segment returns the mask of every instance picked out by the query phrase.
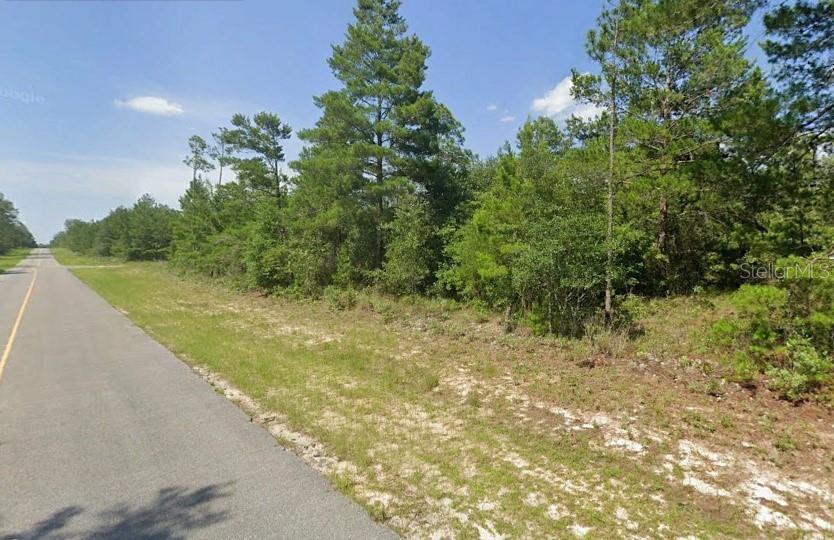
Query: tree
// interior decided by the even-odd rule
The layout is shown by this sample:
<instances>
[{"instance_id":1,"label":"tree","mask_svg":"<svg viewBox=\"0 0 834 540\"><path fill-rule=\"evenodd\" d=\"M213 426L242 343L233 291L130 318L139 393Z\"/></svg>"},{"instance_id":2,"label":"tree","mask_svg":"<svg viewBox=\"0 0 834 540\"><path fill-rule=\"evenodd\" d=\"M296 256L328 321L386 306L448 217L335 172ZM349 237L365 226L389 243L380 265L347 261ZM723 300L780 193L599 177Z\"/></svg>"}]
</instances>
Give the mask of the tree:
<instances>
[{"instance_id":1,"label":"tree","mask_svg":"<svg viewBox=\"0 0 834 540\"><path fill-rule=\"evenodd\" d=\"M92 249L95 239L98 227L98 222L94 221L89 222L78 219L66 219L64 226L64 233L52 241L54 245L66 247L78 253L92 253Z\"/></svg>"},{"instance_id":2,"label":"tree","mask_svg":"<svg viewBox=\"0 0 834 540\"><path fill-rule=\"evenodd\" d=\"M774 65L776 79L782 84L788 107L788 112L793 118L795 126L794 135L808 135L807 146L812 149L825 140L831 140L834 129L834 0L807 1L800 0L790 5L783 3L766 15L764 20L769 38L763 45L770 61Z\"/></svg>"},{"instance_id":3,"label":"tree","mask_svg":"<svg viewBox=\"0 0 834 540\"><path fill-rule=\"evenodd\" d=\"M590 57L600 66L601 74L599 78L581 74L574 70L572 74L573 90L574 96L607 107L607 135L608 167L606 179L606 251L604 313L606 323L611 324L614 317L613 305L614 243L614 210L616 186L615 169L618 120L620 111L625 105L619 89L624 53L622 46L621 31L630 31L630 29L621 29L623 22L629 15L630 7L626 4L622 3L605 11L598 19L598 29L589 32L587 40L587 50Z\"/></svg>"},{"instance_id":4,"label":"tree","mask_svg":"<svg viewBox=\"0 0 834 540\"><path fill-rule=\"evenodd\" d=\"M436 101L432 93L422 89L429 49L417 36L407 34L407 25L399 13L400 2L396 0L360 0L354 10L355 21L348 26L344 43L334 46L329 64L343 88L327 92L314 100L323 113L314 127L299 134L308 144L294 166L301 173L297 181L302 200L316 205L317 210L307 209L304 214L331 214L329 240L335 243L331 251L358 267L372 271L382 266L386 247L386 226L393 218L397 204L406 193L413 191L429 202L429 212L437 223L452 213L439 207L442 201L459 199L453 186L465 157L456 151L461 141L461 127L446 107Z\"/></svg>"},{"instance_id":5,"label":"tree","mask_svg":"<svg viewBox=\"0 0 834 540\"><path fill-rule=\"evenodd\" d=\"M210 240L213 234L218 232L217 219L213 203L211 189L205 181L198 179L191 182L187 190L179 199L180 207L180 213L174 222L172 234L172 262L182 268L197 270L204 272L208 271L207 256L210 246Z\"/></svg>"},{"instance_id":6,"label":"tree","mask_svg":"<svg viewBox=\"0 0 834 540\"><path fill-rule=\"evenodd\" d=\"M273 198L278 207L284 204L288 186L288 178L280 168L285 158L282 142L290 138L292 131L290 126L283 123L277 115L269 112L259 112L251 119L241 114L235 114L232 119L232 128L226 131L222 131L220 137L232 151L243 156L224 158L235 170L240 180L248 186Z\"/></svg>"},{"instance_id":7,"label":"tree","mask_svg":"<svg viewBox=\"0 0 834 540\"><path fill-rule=\"evenodd\" d=\"M505 153L500 156L489 185L476 199L472 216L457 231L447 249L453 264L444 272L444 280L447 285L466 298L475 300L491 306L506 309L511 312L516 308L518 294L512 286L512 272L516 255L524 248L523 236L526 225L526 218L532 214L530 205L535 198L529 195L529 186L519 178L517 157L511 153Z\"/></svg>"},{"instance_id":8,"label":"tree","mask_svg":"<svg viewBox=\"0 0 834 540\"><path fill-rule=\"evenodd\" d=\"M209 156L217 162L218 174L218 185L222 185L224 168L232 163L233 159L229 154L229 132L228 128L222 127L217 131L212 133L212 138L214 143L209 149Z\"/></svg>"},{"instance_id":9,"label":"tree","mask_svg":"<svg viewBox=\"0 0 834 540\"><path fill-rule=\"evenodd\" d=\"M654 229L655 246L646 259L647 271L657 272L661 290L685 289L703 277L710 241L696 232L710 226L712 209L703 206L721 175L703 174L721 165L723 150L730 140L721 127L724 118L751 98L751 88L756 88L761 76L746 59L743 30L760 2L756 0L727 0L705 4L692 0L621 0L610 3L600 18L599 30L589 33L588 48L591 57L600 64L602 74L575 76L578 95L608 109L610 157L619 156L620 167L609 163L612 191L611 202L625 183L630 183L626 197L634 206L626 209L637 228L647 232ZM615 146L629 151L618 153Z\"/></svg>"},{"instance_id":10,"label":"tree","mask_svg":"<svg viewBox=\"0 0 834 540\"><path fill-rule=\"evenodd\" d=\"M33 236L25 225L19 220L18 211L12 202L7 199L0 192L0 255L4 254L10 249L22 247L35 247L35 242Z\"/></svg>"},{"instance_id":11,"label":"tree","mask_svg":"<svg viewBox=\"0 0 834 540\"><path fill-rule=\"evenodd\" d=\"M107 217L96 223L96 229L92 247L92 252L97 255L104 256L112 256L124 258L128 256L130 237L130 209L125 208L120 206L109 213Z\"/></svg>"},{"instance_id":12,"label":"tree","mask_svg":"<svg viewBox=\"0 0 834 540\"><path fill-rule=\"evenodd\" d=\"M605 176L604 149L599 138L582 147L575 147L569 137L548 117L526 122L519 130L517 147L500 152L489 186L477 197L472 217L459 228L447 249L453 264L442 272L445 284L465 297L505 311L508 319L517 315L528 317L539 329L572 335L581 334L586 323L594 314L604 293L605 260L604 255L606 249L602 197ZM613 255L615 264L622 263L618 249ZM618 271L611 278L616 281L623 273Z\"/></svg>"},{"instance_id":13,"label":"tree","mask_svg":"<svg viewBox=\"0 0 834 540\"><path fill-rule=\"evenodd\" d=\"M214 165L209 160L210 150L208 145L204 139L198 135L194 135L189 138L188 144L190 152L183 162L192 169L192 181L196 181L198 178L202 178L201 173L209 172L214 169Z\"/></svg>"},{"instance_id":14,"label":"tree","mask_svg":"<svg viewBox=\"0 0 834 540\"><path fill-rule=\"evenodd\" d=\"M176 212L166 206L159 204L150 195L146 194L140 197L130 210L129 219L129 240L126 256L127 260L159 260L168 258L172 235L172 225Z\"/></svg>"},{"instance_id":15,"label":"tree","mask_svg":"<svg viewBox=\"0 0 834 540\"><path fill-rule=\"evenodd\" d=\"M380 272L380 279L383 285L388 291L398 294L415 294L423 291L432 270L432 243L434 232L428 213L426 203L409 194L396 208L394 219L386 225L390 238L388 247L386 251L384 264Z\"/></svg>"}]
</instances>

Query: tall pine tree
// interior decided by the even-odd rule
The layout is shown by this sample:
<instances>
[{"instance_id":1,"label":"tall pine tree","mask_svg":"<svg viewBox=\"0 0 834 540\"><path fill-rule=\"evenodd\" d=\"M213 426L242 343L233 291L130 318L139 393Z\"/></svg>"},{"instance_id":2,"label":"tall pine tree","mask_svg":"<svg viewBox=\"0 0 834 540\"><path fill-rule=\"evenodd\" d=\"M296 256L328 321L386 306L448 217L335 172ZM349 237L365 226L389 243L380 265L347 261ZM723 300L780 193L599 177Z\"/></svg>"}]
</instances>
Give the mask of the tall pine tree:
<instances>
[{"instance_id":1,"label":"tall pine tree","mask_svg":"<svg viewBox=\"0 0 834 540\"><path fill-rule=\"evenodd\" d=\"M396 208L406 193L413 191L426 200L433 218L441 222L451 214L448 201L460 200L457 182L465 155L460 149L462 128L445 106L437 102L431 91L423 90L429 49L418 37L407 33L407 25L399 13L400 2L396 0L360 0L354 10L355 20L349 25L344 42L334 46L329 64L342 86L314 99L323 114L314 127L301 132L300 137L308 143L294 166L299 171L298 190L299 215L308 217L307 224L319 229L310 236L329 254L331 270L366 276L380 267L385 259L387 226L394 217Z\"/></svg>"},{"instance_id":2,"label":"tall pine tree","mask_svg":"<svg viewBox=\"0 0 834 540\"><path fill-rule=\"evenodd\" d=\"M603 12L598 30L589 34L587 45L590 56L600 64L602 76L574 76L579 95L609 110L609 135L616 133L616 141L610 136L609 153L617 158L609 173L609 203L613 208L614 196L626 184L630 184L620 197L620 220L627 220L653 240L654 247L646 256L647 280L658 284L661 291L686 290L709 273L708 262L717 247L709 243L721 233L707 230L726 219L727 202L739 194L725 194L729 187L739 187L737 183L716 183L727 146L732 143L724 129L726 118L752 99L763 100L760 74L745 57L746 39L743 32L761 0L723 0L706 4L693 0L612 0ZM728 195L725 200L714 201L716 193ZM609 225L617 212L609 211Z\"/></svg>"}]
</instances>

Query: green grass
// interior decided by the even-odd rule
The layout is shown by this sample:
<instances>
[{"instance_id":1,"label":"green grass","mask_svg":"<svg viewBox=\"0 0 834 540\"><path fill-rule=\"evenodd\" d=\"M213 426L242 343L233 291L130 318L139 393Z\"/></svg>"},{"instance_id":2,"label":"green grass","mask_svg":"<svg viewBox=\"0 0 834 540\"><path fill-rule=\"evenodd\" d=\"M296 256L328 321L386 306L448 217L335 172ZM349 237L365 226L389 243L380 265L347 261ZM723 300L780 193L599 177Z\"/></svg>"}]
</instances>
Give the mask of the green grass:
<instances>
[{"instance_id":1,"label":"green grass","mask_svg":"<svg viewBox=\"0 0 834 540\"><path fill-rule=\"evenodd\" d=\"M163 263L132 263L110 268L82 268L119 262L54 251L61 263L82 266L73 272L187 363L205 366L255 399L263 408L278 413L290 427L313 437L347 466L327 474L337 488L366 506L371 515L409 537L425 537L444 529L462 538L478 538L479 528L516 537L569 537L574 524L592 528L588 538L627 535L623 513L646 535L749 537L760 535L741 506L696 493L660 467L665 456L676 451L676 436L736 450L743 440L767 440L756 418L730 405L732 394L718 401L696 385L675 382L679 376L706 381L702 366L707 360L677 362L679 355L697 356L700 344L693 336L719 314L677 298L648 306L643 335L631 342L612 335L577 341L503 333L500 324L480 312L445 302L394 299L361 293L351 309L335 310L326 300L305 302L240 293L176 274ZM648 450L639 456L607 447L605 428L570 430L561 414L546 411L550 406L618 418ZM774 451L797 473L811 464L803 441L772 437ZM779 416L783 429L799 438L810 431L789 414ZM670 440L654 443L646 433L664 433ZM608 352L590 369L582 360ZM636 367L651 357L652 369ZM668 307L681 311L669 317Z\"/></svg>"},{"instance_id":2,"label":"green grass","mask_svg":"<svg viewBox=\"0 0 834 540\"><path fill-rule=\"evenodd\" d=\"M56 260L61 264L67 266L106 266L123 264L123 261L115 258L85 255L81 255L64 248L51 248L51 251Z\"/></svg>"},{"instance_id":3,"label":"green grass","mask_svg":"<svg viewBox=\"0 0 834 540\"><path fill-rule=\"evenodd\" d=\"M30 248L17 248L10 251L3 255L0 255L0 274L7 270L14 267L27 257L31 250Z\"/></svg>"}]
</instances>

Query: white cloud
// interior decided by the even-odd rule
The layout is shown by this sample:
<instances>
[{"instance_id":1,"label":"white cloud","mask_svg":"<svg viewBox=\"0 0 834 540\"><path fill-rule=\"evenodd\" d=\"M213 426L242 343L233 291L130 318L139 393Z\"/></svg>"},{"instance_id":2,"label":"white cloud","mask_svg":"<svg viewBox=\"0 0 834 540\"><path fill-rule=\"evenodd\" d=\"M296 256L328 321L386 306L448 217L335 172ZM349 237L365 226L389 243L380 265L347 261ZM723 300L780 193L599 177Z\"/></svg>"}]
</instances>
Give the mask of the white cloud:
<instances>
[{"instance_id":1,"label":"white cloud","mask_svg":"<svg viewBox=\"0 0 834 540\"><path fill-rule=\"evenodd\" d=\"M496 104L489 104L486 108L487 111L492 112L496 111L498 108Z\"/></svg>"},{"instance_id":2,"label":"white cloud","mask_svg":"<svg viewBox=\"0 0 834 540\"><path fill-rule=\"evenodd\" d=\"M541 112L549 116L554 116L558 115L576 103L571 95L572 81L570 76L560 81L557 85L546 93L543 97L534 99L532 106L534 111Z\"/></svg>"},{"instance_id":3,"label":"white cloud","mask_svg":"<svg viewBox=\"0 0 834 540\"><path fill-rule=\"evenodd\" d=\"M582 103L573 98L571 92L573 85L571 75L563 79L553 88L547 92L543 97L534 99L532 103L532 110L538 112L555 119L565 119L575 116L586 120L599 116L604 109L593 104L587 103Z\"/></svg>"},{"instance_id":4,"label":"white cloud","mask_svg":"<svg viewBox=\"0 0 834 540\"><path fill-rule=\"evenodd\" d=\"M161 97L153 96L139 96L127 99L115 99L114 104L120 108L127 108L141 112L155 115L168 116L179 115L184 113L183 107L178 104Z\"/></svg>"},{"instance_id":5,"label":"white cloud","mask_svg":"<svg viewBox=\"0 0 834 540\"><path fill-rule=\"evenodd\" d=\"M506 123L510 123L515 121L517 117L510 115L505 115L507 116L502 116L500 119L501 122Z\"/></svg>"},{"instance_id":6,"label":"white cloud","mask_svg":"<svg viewBox=\"0 0 834 540\"><path fill-rule=\"evenodd\" d=\"M591 103L577 103L568 116L575 116L584 120L590 120L599 117L606 109Z\"/></svg>"}]
</instances>

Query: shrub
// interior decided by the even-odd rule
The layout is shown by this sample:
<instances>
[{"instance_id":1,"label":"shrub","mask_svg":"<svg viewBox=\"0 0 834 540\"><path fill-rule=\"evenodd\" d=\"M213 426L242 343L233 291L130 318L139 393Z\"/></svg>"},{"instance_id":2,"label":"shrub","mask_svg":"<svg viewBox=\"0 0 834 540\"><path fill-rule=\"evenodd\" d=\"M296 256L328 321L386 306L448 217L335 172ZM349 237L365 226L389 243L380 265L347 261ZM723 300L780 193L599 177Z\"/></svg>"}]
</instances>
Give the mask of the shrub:
<instances>
[{"instance_id":1,"label":"shrub","mask_svg":"<svg viewBox=\"0 0 834 540\"><path fill-rule=\"evenodd\" d=\"M614 313L614 326L631 336L641 333L643 329L640 322L649 314L649 307L645 299L633 294L629 294L617 300Z\"/></svg>"},{"instance_id":2,"label":"shrub","mask_svg":"<svg viewBox=\"0 0 834 540\"><path fill-rule=\"evenodd\" d=\"M355 290L350 288L341 288L333 286L328 286L324 291L325 298L332 309L340 311L351 309L356 305L357 299L357 295Z\"/></svg>"},{"instance_id":3,"label":"shrub","mask_svg":"<svg viewBox=\"0 0 834 540\"><path fill-rule=\"evenodd\" d=\"M809 337L817 348L830 354L834 351L834 313L821 311L817 311L810 314L805 323Z\"/></svg>"},{"instance_id":4,"label":"shrub","mask_svg":"<svg viewBox=\"0 0 834 540\"><path fill-rule=\"evenodd\" d=\"M769 386L790 401L798 401L830 380L834 365L830 359L820 355L807 338L793 338L788 340L786 345L787 357L786 366L769 368L767 374L770 379Z\"/></svg>"},{"instance_id":5,"label":"shrub","mask_svg":"<svg viewBox=\"0 0 834 540\"><path fill-rule=\"evenodd\" d=\"M378 273L378 279L385 290L395 294L415 294L422 291L430 275L433 256L431 245L433 233L426 205L413 196L408 196L396 210L393 222L386 226L386 231L391 235L386 249L384 265Z\"/></svg>"},{"instance_id":6,"label":"shrub","mask_svg":"<svg viewBox=\"0 0 834 540\"><path fill-rule=\"evenodd\" d=\"M740 329L737 322L729 319L724 318L715 322L710 329L708 339L711 344L718 347L727 348L731 347L738 338L740 334Z\"/></svg>"},{"instance_id":7,"label":"shrub","mask_svg":"<svg viewBox=\"0 0 834 540\"><path fill-rule=\"evenodd\" d=\"M726 381L723 379L710 379L707 383L705 388L705 392L709 395L715 397L722 397L726 392Z\"/></svg>"},{"instance_id":8,"label":"shrub","mask_svg":"<svg viewBox=\"0 0 834 540\"><path fill-rule=\"evenodd\" d=\"M739 352L734 355L731 361L733 371L732 380L737 383L743 386L753 386L759 371L759 367L747 353Z\"/></svg>"},{"instance_id":9,"label":"shrub","mask_svg":"<svg viewBox=\"0 0 834 540\"><path fill-rule=\"evenodd\" d=\"M282 286L287 286L291 280L287 270L288 251L285 245L263 240L261 236L254 236L249 242L245 260L247 273L252 284L256 287L270 291Z\"/></svg>"},{"instance_id":10,"label":"shrub","mask_svg":"<svg viewBox=\"0 0 834 540\"><path fill-rule=\"evenodd\" d=\"M745 284L732 295L730 302L738 311L739 335L744 335L749 341L751 351L760 354L765 353L778 344L780 337L784 335L788 319L786 309L788 302L788 293L784 290L774 286Z\"/></svg>"},{"instance_id":11,"label":"shrub","mask_svg":"<svg viewBox=\"0 0 834 540\"><path fill-rule=\"evenodd\" d=\"M743 385L752 384L759 371L766 373L768 386L789 401L799 401L826 384L834 371L834 362L830 356L834 339L834 313L831 302L830 280L815 278L805 274L786 273L779 287L768 285L744 285L729 299L737 311L734 319L721 319L712 326L709 339L713 344L727 348L734 346L742 349L732 358L733 380Z\"/></svg>"}]
</instances>

